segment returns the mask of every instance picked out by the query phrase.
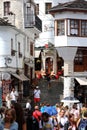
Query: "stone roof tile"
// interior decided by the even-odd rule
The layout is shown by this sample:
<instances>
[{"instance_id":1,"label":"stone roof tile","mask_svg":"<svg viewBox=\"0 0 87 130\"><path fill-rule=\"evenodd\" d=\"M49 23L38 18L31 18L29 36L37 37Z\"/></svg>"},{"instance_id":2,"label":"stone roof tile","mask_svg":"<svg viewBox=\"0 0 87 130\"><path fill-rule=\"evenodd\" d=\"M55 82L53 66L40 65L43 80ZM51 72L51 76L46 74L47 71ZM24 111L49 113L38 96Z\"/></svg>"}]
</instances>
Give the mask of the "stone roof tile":
<instances>
[{"instance_id":1,"label":"stone roof tile","mask_svg":"<svg viewBox=\"0 0 87 130\"><path fill-rule=\"evenodd\" d=\"M49 12L53 11L57 11L67 9L67 10L70 9L75 10L73 9L82 10L87 10L87 1L83 0L75 0L71 2L61 3L60 3L56 6L55 6L49 10Z\"/></svg>"}]
</instances>

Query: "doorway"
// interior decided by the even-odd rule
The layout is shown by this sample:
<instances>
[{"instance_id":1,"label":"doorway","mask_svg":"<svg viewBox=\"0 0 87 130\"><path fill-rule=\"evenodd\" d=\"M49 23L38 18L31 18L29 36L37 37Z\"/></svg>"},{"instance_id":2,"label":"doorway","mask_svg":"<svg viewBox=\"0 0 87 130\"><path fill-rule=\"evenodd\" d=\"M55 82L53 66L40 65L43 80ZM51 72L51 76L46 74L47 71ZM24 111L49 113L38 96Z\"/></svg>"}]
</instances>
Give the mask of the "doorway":
<instances>
[{"instance_id":1,"label":"doorway","mask_svg":"<svg viewBox=\"0 0 87 130\"><path fill-rule=\"evenodd\" d=\"M52 73L50 72L53 71L53 59L51 57L47 57L49 58L46 58L45 63L45 69L47 74L48 74Z\"/></svg>"}]
</instances>

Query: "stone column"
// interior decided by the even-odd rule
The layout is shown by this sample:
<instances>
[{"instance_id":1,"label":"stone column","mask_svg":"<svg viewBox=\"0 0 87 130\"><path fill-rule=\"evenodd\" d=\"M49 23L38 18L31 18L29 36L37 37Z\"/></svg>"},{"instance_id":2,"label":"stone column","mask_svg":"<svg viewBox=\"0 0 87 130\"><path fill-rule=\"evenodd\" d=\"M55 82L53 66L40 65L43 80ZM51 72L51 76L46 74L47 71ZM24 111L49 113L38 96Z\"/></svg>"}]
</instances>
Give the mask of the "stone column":
<instances>
[{"instance_id":1,"label":"stone column","mask_svg":"<svg viewBox=\"0 0 87 130\"><path fill-rule=\"evenodd\" d=\"M74 64L73 66L74 62L74 58L77 50L77 47L60 47L62 48L57 48L58 52L58 53L64 60L64 93L63 97L72 96L74 96L74 89L73 84L74 80L73 75L74 69L73 68Z\"/></svg>"}]
</instances>

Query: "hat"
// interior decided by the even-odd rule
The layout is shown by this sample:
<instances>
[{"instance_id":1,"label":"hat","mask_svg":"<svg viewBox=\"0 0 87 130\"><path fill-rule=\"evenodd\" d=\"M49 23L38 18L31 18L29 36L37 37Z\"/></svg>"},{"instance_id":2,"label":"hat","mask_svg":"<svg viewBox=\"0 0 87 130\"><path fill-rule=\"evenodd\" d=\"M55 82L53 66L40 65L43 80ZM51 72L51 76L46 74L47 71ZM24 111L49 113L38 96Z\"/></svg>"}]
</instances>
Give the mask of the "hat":
<instances>
[{"instance_id":1,"label":"hat","mask_svg":"<svg viewBox=\"0 0 87 130\"><path fill-rule=\"evenodd\" d=\"M39 86L36 86L36 88L39 88Z\"/></svg>"}]
</instances>

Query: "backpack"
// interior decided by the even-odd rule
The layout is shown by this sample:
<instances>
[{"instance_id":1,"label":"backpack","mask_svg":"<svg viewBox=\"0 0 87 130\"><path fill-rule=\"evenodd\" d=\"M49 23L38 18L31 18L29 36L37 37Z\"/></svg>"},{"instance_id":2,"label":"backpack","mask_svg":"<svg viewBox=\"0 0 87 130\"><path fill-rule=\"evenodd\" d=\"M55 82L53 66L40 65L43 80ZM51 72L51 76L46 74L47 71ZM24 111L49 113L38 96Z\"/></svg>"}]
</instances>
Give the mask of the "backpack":
<instances>
[{"instance_id":1,"label":"backpack","mask_svg":"<svg viewBox=\"0 0 87 130\"><path fill-rule=\"evenodd\" d=\"M78 130L87 130L87 119L81 119L78 127Z\"/></svg>"}]
</instances>

